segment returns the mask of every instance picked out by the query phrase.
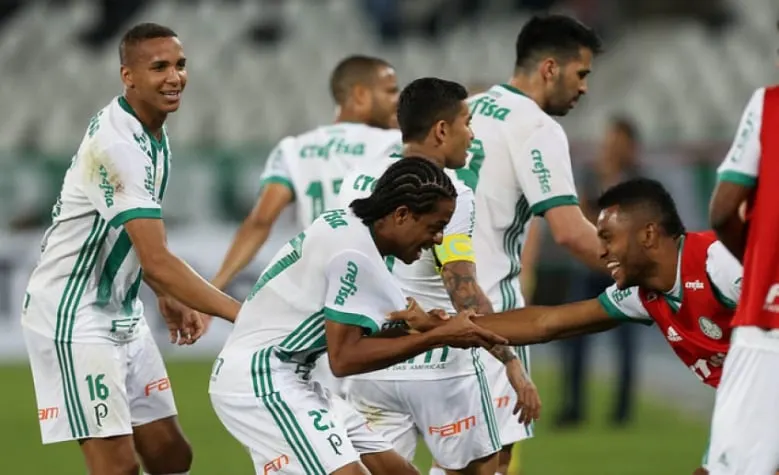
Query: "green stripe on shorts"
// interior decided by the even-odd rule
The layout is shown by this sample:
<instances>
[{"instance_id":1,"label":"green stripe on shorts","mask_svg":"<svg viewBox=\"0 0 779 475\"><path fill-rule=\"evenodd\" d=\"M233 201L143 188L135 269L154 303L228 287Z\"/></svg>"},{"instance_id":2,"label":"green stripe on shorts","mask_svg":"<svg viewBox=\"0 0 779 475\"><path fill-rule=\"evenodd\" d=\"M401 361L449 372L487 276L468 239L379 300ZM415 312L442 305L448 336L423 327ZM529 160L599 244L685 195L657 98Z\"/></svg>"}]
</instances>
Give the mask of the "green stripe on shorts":
<instances>
[{"instance_id":1,"label":"green stripe on shorts","mask_svg":"<svg viewBox=\"0 0 779 475\"><path fill-rule=\"evenodd\" d=\"M501 449L502 445L499 433L498 425L494 410L492 396L489 388L489 384L485 375L484 367L476 349L471 351L472 355L472 359L478 383L481 403L487 426L490 439L494 450L497 451Z\"/></svg>"},{"instance_id":2,"label":"green stripe on shorts","mask_svg":"<svg viewBox=\"0 0 779 475\"><path fill-rule=\"evenodd\" d=\"M292 448L293 452L303 467L306 474L315 475L328 475L318 458L316 453L290 408L282 398L280 393L274 390L270 365L273 351L272 347L258 351L253 358L253 366L252 371L255 382L255 393L258 387L262 394L259 398L270 413L288 445Z\"/></svg>"}]
</instances>

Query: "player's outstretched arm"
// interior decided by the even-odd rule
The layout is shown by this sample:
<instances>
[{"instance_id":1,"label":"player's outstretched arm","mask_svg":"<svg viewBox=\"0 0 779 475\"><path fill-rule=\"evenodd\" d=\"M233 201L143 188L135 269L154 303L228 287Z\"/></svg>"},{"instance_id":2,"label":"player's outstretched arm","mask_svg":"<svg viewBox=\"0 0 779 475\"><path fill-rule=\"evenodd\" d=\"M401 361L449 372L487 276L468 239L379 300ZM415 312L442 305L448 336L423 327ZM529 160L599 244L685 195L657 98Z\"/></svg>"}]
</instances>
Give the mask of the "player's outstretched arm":
<instances>
[{"instance_id":1,"label":"player's outstretched arm","mask_svg":"<svg viewBox=\"0 0 779 475\"><path fill-rule=\"evenodd\" d=\"M615 327L619 322L610 316L597 298L559 306L532 306L477 318L473 321L479 326L489 330L505 338L513 345L524 345L547 342L580 335L601 332Z\"/></svg>"},{"instance_id":2,"label":"player's outstretched arm","mask_svg":"<svg viewBox=\"0 0 779 475\"><path fill-rule=\"evenodd\" d=\"M732 182L719 180L716 186L710 202L709 213L710 225L716 233L718 238L725 246L739 261L743 261L743 257L746 244L746 236L747 226L745 221L744 210L745 203L751 192L751 188Z\"/></svg>"},{"instance_id":3,"label":"player's outstretched arm","mask_svg":"<svg viewBox=\"0 0 779 475\"><path fill-rule=\"evenodd\" d=\"M264 188L262 194L252 210L242 223L237 232L218 272L212 280L213 285L220 289L224 289L231 280L253 260L260 248L266 241L274 224L284 209L294 198L292 191L288 186L278 183L268 183Z\"/></svg>"},{"instance_id":4,"label":"player's outstretched arm","mask_svg":"<svg viewBox=\"0 0 779 475\"><path fill-rule=\"evenodd\" d=\"M159 219L143 219L139 218L126 222L123 227L127 232L141 264L146 279L157 292L169 295L188 307L209 315L216 315L233 323L240 308L240 303L231 297L224 294L210 284L181 259L171 253L167 248L163 221Z\"/></svg>"},{"instance_id":5,"label":"player's outstretched arm","mask_svg":"<svg viewBox=\"0 0 779 475\"><path fill-rule=\"evenodd\" d=\"M611 317L597 298L585 301L557 306L533 306L479 317L474 319L475 324L508 340L509 345L526 345L546 342L586 334L608 330L618 325L619 321ZM436 320L417 305L411 305L408 309L392 313L389 318L394 321L405 320L412 329L426 332L437 328L447 323L445 319ZM469 312L461 312L460 316Z\"/></svg>"},{"instance_id":6,"label":"player's outstretched arm","mask_svg":"<svg viewBox=\"0 0 779 475\"><path fill-rule=\"evenodd\" d=\"M379 370L408 359L430 349L447 345L464 348L480 346L490 347L496 344L505 344L504 339L473 324L468 314L463 313L446 321L446 323L428 332L411 334L395 331L379 334L375 336L365 336L363 327L356 325L340 323L331 319L327 319L325 328L328 348L327 352L332 372L337 378Z\"/></svg>"}]
</instances>

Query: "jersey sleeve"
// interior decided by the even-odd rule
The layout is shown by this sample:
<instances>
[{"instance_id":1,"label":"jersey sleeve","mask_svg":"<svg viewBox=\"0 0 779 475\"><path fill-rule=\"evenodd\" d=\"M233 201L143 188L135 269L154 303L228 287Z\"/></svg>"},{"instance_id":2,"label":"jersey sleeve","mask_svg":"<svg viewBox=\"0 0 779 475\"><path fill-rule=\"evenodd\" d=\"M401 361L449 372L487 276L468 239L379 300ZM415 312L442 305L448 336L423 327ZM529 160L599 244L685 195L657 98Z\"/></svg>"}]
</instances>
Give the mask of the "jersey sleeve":
<instances>
[{"instance_id":1,"label":"jersey sleeve","mask_svg":"<svg viewBox=\"0 0 779 475\"><path fill-rule=\"evenodd\" d=\"M275 183L283 185L294 193L294 188L291 170L288 162L292 158L294 138L288 137L284 139L271 151L261 178L260 186L261 188L270 183Z\"/></svg>"},{"instance_id":2,"label":"jersey sleeve","mask_svg":"<svg viewBox=\"0 0 779 475\"><path fill-rule=\"evenodd\" d=\"M84 162L85 170L84 191L88 199L98 212L112 227L117 228L134 219L143 218L162 219L161 208L154 195L154 172L145 153L134 144L123 142L118 142L103 148L96 146L89 151Z\"/></svg>"},{"instance_id":3,"label":"jersey sleeve","mask_svg":"<svg viewBox=\"0 0 779 475\"><path fill-rule=\"evenodd\" d=\"M475 262L475 254L472 242L472 238L475 221L475 204L472 190L466 188L458 190L455 210L449 223L445 228L442 243L435 246L434 251L441 266L453 262L462 261Z\"/></svg>"},{"instance_id":4,"label":"jersey sleeve","mask_svg":"<svg viewBox=\"0 0 779 475\"><path fill-rule=\"evenodd\" d=\"M741 264L727 249L721 242L716 241L709 247L706 266L708 275L713 287L714 294L721 303L728 308L735 310L741 294L741 287L743 272L743 268Z\"/></svg>"},{"instance_id":5,"label":"jersey sleeve","mask_svg":"<svg viewBox=\"0 0 779 475\"><path fill-rule=\"evenodd\" d=\"M760 133L762 121L764 96L765 90L761 88L755 92L743 112L735 138L723 162L718 169L718 180L730 182L750 188L755 186L758 173L758 168L761 152Z\"/></svg>"},{"instance_id":6,"label":"jersey sleeve","mask_svg":"<svg viewBox=\"0 0 779 475\"><path fill-rule=\"evenodd\" d=\"M515 174L533 215L541 216L548 210L558 206L575 205L579 203L575 187L567 138L561 128L549 125L545 125L532 134L526 142L518 143L508 140Z\"/></svg>"},{"instance_id":7,"label":"jersey sleeve","mask_svg":"<svg viewBox=\"0 0 779 475\"><path fill-rule=\"evenodd\" d=\"M388 313L405 308L406 302L402 293L386 275L386 270L381 269L362 253L352 250L346 250L333 257L327 266L326 275L327 280L324 313L326 319L340 323L362 327L370 334L378 332L381 328Z\"/></svg>"},{"instance_id":8,"label":"jersey sleeve","mask_svg":"<svg viewBox=\"0 0 779 475\"><path fill-rule=\"evenodd\" d=\"M598 298L599 302L610 317L620 321L640 323L646 325L651 325L653 320L643 305L639 296L637 287L632 287L620 291L615 283L602 293Z\"/></svg>"}]
</instances>

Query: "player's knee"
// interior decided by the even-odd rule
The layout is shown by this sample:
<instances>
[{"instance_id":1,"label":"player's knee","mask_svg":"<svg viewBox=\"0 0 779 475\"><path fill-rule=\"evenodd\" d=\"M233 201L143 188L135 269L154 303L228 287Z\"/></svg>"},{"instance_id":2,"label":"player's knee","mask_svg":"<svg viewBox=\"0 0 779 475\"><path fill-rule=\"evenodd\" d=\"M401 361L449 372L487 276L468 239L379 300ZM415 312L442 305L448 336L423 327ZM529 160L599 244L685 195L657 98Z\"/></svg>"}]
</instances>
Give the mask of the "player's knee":
<instances>
[{"instance_id":1,"label":"player's knee","mask_svg":"<svg viewBox=\"0 0 779 475\"><path fill-rule=\"evenodd\" d=\"M172 473L179 473L188 472L191 467L193 459L193 451L191 446L185 438L179 434L172 434L166 437L157 439L152 447L147 448L142 456L143 462L146 472L152 475L162 475Z\"/></svg>"},{"instance_id":2,"label":"player's knee","mask_svg":"<svg viewBox=\"0 0 779 475\"><path fill-rule=\"evenodd\" d=\"M136 457L131 437L126 436L102 439L89 439L79 441L88 469L89 473L103 475L137 475L140 469L140 465Z\"/></svg>"}]
</instances>

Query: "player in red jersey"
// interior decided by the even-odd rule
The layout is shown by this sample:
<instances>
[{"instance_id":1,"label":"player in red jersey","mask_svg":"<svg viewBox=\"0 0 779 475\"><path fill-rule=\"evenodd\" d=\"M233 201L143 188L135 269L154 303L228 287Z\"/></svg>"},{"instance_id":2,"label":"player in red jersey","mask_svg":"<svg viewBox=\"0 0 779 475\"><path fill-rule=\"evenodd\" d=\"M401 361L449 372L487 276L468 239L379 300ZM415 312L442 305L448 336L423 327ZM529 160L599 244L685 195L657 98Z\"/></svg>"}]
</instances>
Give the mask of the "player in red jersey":
<instances>
[{"instance_id":1,"label":"player in red jersey","mask_svg":"<svg viewBox=\"0 0 779 475\"><path fill-rule=\"evenodd\" d=\"M756 475L773 474L779 467L779 189L777 185L779 177L779 86L757 89L744 112L733 145L718 171L718 182L710 205L710 221L719 238L744 265L743 293L733 320L732 348L725 361L722 382L718 390L712 425L710 471L712 475L730 475L741 474ZM747 200L746 219L739 217L739 205Z\"/></svg>"},{"instance_id":2,"label":"player in red jersey","mask_svg":"<svg viewBox=\"0 0 779 475\"><path fill-rule=\"evenodd\" d=\"M730 322L740 295L741 265L716 238L713 232L686 232L672 198L659 182L646 179L634 179L617 185L606 191L597 201L601 211L597 224L598 234L602 245L601 258L605 260L616 283L595 299L559 306L534 306L476 318L475 323L508 339L514 345L533 344L610 329L622 322L656 323L679 358L706 384L716 388L719 383L722 363L729 348ZM415 326L414 310L396 314Z\"/></svg>"}]
</instances>

